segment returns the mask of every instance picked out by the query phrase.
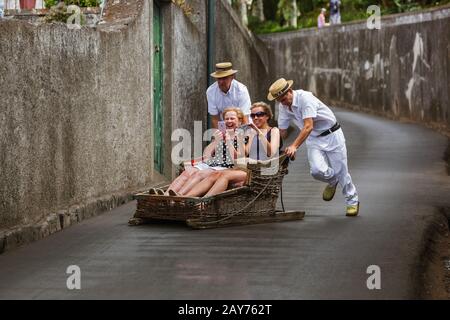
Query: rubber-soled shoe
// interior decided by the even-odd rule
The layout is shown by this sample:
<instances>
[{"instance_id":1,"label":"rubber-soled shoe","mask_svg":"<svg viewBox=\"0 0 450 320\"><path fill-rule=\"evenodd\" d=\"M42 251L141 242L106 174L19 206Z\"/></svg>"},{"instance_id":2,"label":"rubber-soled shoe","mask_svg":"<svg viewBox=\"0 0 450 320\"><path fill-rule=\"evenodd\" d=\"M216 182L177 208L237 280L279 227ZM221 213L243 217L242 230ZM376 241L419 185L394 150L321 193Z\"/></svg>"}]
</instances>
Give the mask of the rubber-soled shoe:
<instances>
[{"instance_id":1,"label":"rubber-soled shoe","mask_svg":"<svg viewBox=\"0 0 450 320\"><path fill-rule=\"evenodd\" d=\"M335 194L338 182L334 185L330 185L328 184L325 188L323 192L323 200L326 201L331 201L333 198Z\"/></svg>"},{"instance_id":2,"label":"rubber-soled shoe","mask_svg":"<svg viewBox=\"0 0 450 320\"><path fill-rule=\"evenodd\" d=\"M360 202L359 202L355 205L347 205L346 214L346 216L357 216L359 212L359 208Z\"/></svg>"}]
</instances>

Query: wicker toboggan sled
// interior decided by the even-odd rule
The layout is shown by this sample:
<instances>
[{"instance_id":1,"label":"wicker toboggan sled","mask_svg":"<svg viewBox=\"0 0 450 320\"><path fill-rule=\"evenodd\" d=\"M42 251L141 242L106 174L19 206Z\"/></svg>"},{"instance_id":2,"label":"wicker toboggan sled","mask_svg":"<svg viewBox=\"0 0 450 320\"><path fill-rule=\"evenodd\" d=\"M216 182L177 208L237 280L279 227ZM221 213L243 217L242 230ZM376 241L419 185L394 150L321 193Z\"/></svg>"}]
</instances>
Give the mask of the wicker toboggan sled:
<instances>
[{"instance_id":1,"label":"wicker toboggan sled","mask_svg":"<svg viewBox=\"0 0 450 320\"><path fill-rule=\"evenodd\" d=\"M160 220L184 221L188 226L198 229L238 225L286 221L301 220L305 215L304 211L276 211L276 205L284 177L288 171L289 158L283 155L278 158L266 161L259 161L247 164L247 179L244 186L225 191L214 196L201 198L193 197L181 197L149 194L148 192L137 194L133 197L137 200L137 209L133 217L129 221L129 225L137 225ZM165 190L168 186L161 188Z\"/></svg>"}]
</instances>

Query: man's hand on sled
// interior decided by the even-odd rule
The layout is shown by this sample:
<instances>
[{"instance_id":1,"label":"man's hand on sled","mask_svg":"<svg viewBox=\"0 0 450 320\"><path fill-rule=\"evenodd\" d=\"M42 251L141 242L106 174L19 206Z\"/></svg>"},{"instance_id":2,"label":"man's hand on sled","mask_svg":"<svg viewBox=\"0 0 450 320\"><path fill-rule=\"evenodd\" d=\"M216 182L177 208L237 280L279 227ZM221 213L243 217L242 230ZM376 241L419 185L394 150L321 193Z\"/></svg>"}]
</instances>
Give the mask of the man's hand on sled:
<instances>
[{"instance_id":1,"label":"man's hand on sled","mask_svg":"<svg viewBox=\"0 0 450 320\"><path fill-rule=\"evenodd\" d=\"M294 145L291 145L285 149L285 154L290 158L295 158L296 153L297 149L298 148Z\"/></svg>"}]
</instances>

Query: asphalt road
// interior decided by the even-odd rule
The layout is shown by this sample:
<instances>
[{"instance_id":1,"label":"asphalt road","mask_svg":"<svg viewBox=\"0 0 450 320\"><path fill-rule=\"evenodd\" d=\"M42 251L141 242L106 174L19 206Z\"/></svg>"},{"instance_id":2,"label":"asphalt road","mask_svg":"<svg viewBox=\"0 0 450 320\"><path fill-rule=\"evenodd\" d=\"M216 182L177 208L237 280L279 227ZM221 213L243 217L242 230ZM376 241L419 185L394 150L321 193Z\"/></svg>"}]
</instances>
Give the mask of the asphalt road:
<instances>
[{"instance_id":1,"label":"asphalt road","mask_svg":"<svg viewBox=\"0 0 450 320\"><path fill-rule=\"evenodd\" d=\"M343 197L339 189L333 201L325 202L320 198L324 184L313 180L309 174L304 149L300 150L296 161L292 162L284 186L284 200L286 209L305 209L305 219L300 221L206 230L192 230L182 225L158 224L130 227L127 222L134 212L135 201L114 210L71 227L44 239L0 256L0 299L129 299L388 299L414 298L419 251L424 230L437 206L450 206L450 178L446 173L442 157L448 140L433 131L417 125L400 123L362 114L336 109L336 115L342 124L348 147L350 172L359 191L361 204L360 216L353 218L346 217ZM68 290L66 285L68 265L78 265L81 270L81 290ZM369 265L379 265L381 272L381 290L369 290L365 282L369 276L366 272Z\"/></svg>"}]
</instances>

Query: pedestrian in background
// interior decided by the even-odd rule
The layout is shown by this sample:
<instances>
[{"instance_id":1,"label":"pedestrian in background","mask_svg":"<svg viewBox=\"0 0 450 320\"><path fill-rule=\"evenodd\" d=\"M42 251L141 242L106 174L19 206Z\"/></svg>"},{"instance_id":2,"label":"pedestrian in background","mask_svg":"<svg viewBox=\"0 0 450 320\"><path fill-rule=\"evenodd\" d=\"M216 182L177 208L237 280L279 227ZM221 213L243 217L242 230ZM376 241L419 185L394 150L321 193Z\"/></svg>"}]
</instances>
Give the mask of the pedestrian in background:
<instances>
[{"instance_id":1,"label":"pedestrian in background","mask_svg":"<svg viewBox=\"0 0 450 320\"><path fill-rule=\"evenodd\" d=\"M341 23L340 9L341 1L339 0L330 0L329 7L330 5L330 24L332 25Z\"/></svg>"}]
</instances>

